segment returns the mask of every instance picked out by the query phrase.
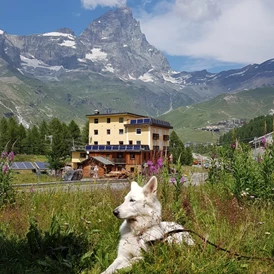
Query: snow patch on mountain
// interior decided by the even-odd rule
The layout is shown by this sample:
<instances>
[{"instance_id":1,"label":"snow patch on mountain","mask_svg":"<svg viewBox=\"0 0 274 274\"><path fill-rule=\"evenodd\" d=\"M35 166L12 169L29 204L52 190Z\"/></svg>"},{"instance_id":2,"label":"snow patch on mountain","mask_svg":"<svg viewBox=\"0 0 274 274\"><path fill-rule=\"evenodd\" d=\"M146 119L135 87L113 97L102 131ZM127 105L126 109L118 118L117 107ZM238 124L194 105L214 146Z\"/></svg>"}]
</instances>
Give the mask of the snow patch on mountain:
<instances>
[{"instance_id":1,"label":"snow patch on mountain","mask_svg":"<svg viewBox=\"0 0 274 274\"><path fill-rule=\"evenodd\" d=\"M139 81L140 80L144 82L154 82L153 76L148 72L144 74L139 77Z\"/></svg>"},{"instance_id":2,"label":"snow patch on mountain","mask_svg":"<svg viewBox=\"0 0 274 274\"><path fill-rule=\"evenodd\" d=\"M166 82L170 82L175 84L179 84L181 82L169 75L162 74L163 78Z\"/></svg>"},{"instance_id":3,"label":"snow patch on mountain","mask_svg":"<svg viewBox=\"0 0 274 274\"><path fill-rule=\"evenodd\" d=\"M42 36L46 36L59 37L66 37L71 40L75 40L75 37L73 35L65 33L57 32L50 32L46 33L43 33Z\"/></svg>"},{"instance_id":4,"label":"snow patch on mountain","mask_svg":"<svg viewBox=\"0 0 274 274\"><path fill-rule=\"evenodd\" d=\"M75 41L67 40L65 40L59 45L62 46L74 48L76 49L76 45Z\"/></svg>"},{"instance_id":5,"label":"snow patch on mountain","mask_svg":"<svg viewBox=\"0 0 274 274\"><path fill-rule=\"evenodd\" d=\"M0 29L0 35L3 35L4 33L4 31Z\"/></svg>"},{"instance_id":6,"label":"snow patch on mountain","mask_svg":"<svg viewBox=\"0 0 274 274\"><path fill-rule=\"evenodd\" d=\"M114 67L113 69L112 64L107 64L104 69L101 70L104 71L108 71L112 73L114 73Z\"/></svg>"},{"instance_id":7,"label":"snow patch on mountain","mask_svg":"<svg viewBox=\"0 0 274 274\"><path fill-rule=\"evenodd\" d=\"M21 61L22 61L21 64L23 67L27 67L42 68L48 69L56 71L60 71L58 70L63 69L63 66L50 66L46 64L42 61L34 58L32 59L26 57L22 55L20 55Z\"/></svg>"},{"instance_id":8,"label":"snow patch on mountain","mask_svg":"<svg viewBox=\"0 0 274 274\"><path fill-rule=\"evenodd\" d=\"M93 61L100 61L107 60L107 53L103 52L100 48L93 48L91 51L91 53L87 53L85 56L85 58L90 60Z\"/></svg>"}]
</instances>

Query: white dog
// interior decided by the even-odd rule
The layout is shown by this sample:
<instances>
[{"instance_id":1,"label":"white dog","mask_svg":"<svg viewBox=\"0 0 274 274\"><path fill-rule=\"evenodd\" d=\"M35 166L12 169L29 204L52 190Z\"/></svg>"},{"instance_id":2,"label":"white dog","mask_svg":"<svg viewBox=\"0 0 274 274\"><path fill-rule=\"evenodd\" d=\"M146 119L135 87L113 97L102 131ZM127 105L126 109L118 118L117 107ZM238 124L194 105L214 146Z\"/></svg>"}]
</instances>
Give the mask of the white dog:
<instances>
[{"instance_id":1,"label":"white dog","mask_svg":"<svg viewBox=\"0 0 274 274\"><path fill-rule=\"evenodd\" d=\"M131 189L124 199L124 203L117 207L113 212L116 217L125 220L120 227L120 232L121 236L118 248L118 255L114 262L101 274L109 274L113 273L117 270L131 266L135 262L139 261L142 257L142 250L147 250L148 242L163 239L167 240L169 242L179 243L183 241L190 245L194 245L194 242L188 232L181 232L167 236L167 233L174 230L183 229L181 225L171 222L161 222L161 205L156 196L157 186L157 179L154 175L145 186L141 187L135 182L131 182Z\"/></svg>"}]
</instances>

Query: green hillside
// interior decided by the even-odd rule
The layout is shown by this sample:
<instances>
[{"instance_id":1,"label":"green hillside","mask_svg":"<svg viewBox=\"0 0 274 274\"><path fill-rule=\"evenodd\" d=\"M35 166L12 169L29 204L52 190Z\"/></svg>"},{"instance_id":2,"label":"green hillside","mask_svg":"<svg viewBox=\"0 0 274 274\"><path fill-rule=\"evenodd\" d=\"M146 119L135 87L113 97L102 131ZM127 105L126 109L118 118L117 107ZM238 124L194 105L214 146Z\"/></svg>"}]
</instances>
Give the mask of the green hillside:
<instances>
[{"instance_id":1,"label":"green hillside","mask_svg":"<svg viewBox=\"0 0 274 274\"><path fill-rule=\"evenodd\" d=\"M246 119L248 120L258 116L270 114L274 113L274 88L260 88L262 89L248 90L235 94L222 94L209 101L185 107L180 107L164 115L160 116L160 118L168 121L173 125L174 129L183 140L183 141L202 142L212 142L212 140L216 140L223 132L213 134L210 132L203 131L197 128L205 127L210 124L213 124L223 120L229 120L233 118L240 119Z\"/></svg>"}]
</instances>

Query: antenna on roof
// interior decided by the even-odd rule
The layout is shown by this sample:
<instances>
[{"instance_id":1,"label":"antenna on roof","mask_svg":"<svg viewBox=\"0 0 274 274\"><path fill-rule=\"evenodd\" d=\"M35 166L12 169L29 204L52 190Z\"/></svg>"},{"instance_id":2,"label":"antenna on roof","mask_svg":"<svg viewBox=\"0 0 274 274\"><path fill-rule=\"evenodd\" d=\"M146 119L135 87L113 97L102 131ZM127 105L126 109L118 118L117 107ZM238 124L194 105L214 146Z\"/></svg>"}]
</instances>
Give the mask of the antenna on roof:
<instances>
[{"instance_id":1,"label":"antenna on roof","mask_svg":"<svg viewBox=\"0 0 274 274\"><path fill-rule=\"evenodd\" d=\"M100 113L99 110L96 109L94 112L95 114L99 114Z\"/></svg>"}]
</instances>

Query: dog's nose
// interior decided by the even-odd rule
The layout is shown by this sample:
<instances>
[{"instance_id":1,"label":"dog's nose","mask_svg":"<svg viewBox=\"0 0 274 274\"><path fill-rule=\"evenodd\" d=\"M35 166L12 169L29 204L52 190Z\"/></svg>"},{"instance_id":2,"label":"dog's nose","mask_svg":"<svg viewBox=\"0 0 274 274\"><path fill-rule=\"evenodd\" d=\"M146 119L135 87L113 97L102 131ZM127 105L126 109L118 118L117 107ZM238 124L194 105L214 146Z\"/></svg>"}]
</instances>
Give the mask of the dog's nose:
<instances>
[{"instance_id":1,"label":"dog's nose","mask_svg":"<svg viewBox=\"0 0 274 274\"><path fill-rule=\"evenodd\" d=\"M119 210L117 208L113 210L113 213L117 218L119 214Z\"/></svg>"}]
</instances>

